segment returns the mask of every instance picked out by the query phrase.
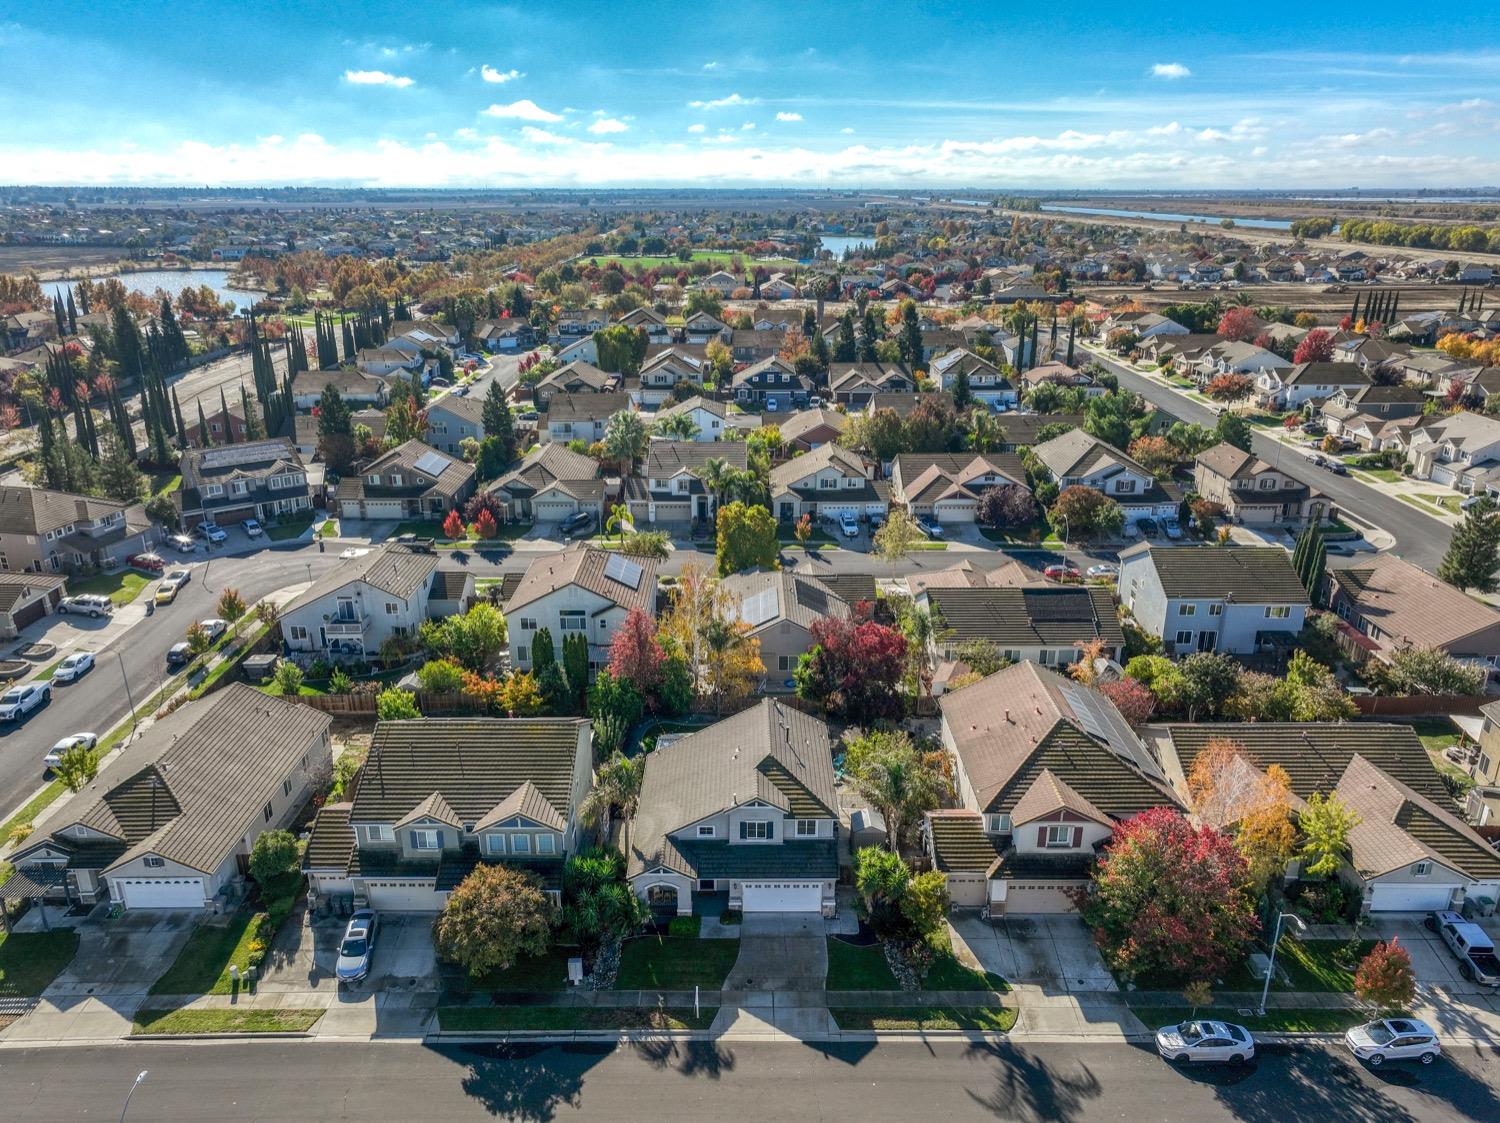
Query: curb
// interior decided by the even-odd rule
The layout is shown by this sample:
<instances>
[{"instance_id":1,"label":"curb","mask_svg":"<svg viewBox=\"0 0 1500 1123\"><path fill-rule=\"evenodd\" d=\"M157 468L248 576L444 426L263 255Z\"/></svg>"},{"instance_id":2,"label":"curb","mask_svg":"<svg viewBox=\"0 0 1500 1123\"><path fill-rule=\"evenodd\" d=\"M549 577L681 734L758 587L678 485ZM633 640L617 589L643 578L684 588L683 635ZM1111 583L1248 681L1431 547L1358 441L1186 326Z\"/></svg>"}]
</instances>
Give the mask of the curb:
<instances>
[{"instance_id":1,"label":"curb","mask_svg":"<svg viewBox=\"0 0 1500 1123\"><path fill-rule=\"evenodd\" d=\"M119 1039L123 1043L148 1043L158 1041L178 1042L185 1041L234 1041L264 1039L307 1039L317 1036L309 1031L269 1031L265 1032L231 1032L192 1034L188 1033L162 1034L129 1034Z\"/></svg>"}]
</instances>

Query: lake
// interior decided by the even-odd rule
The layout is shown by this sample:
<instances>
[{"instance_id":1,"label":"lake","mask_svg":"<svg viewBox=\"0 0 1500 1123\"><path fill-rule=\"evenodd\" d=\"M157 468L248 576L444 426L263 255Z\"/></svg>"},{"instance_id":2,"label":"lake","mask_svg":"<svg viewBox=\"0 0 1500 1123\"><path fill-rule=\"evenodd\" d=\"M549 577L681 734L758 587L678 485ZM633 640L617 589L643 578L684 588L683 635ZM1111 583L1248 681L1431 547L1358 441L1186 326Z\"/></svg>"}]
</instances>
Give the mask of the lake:
<instances>
[{"instance_id":1,"label":"lake","mask_svg":"<svg viewBox=\"0 0 1500 1123\"><path fill-rule=\"evenodd\" d=\"M158 289L164 290L174 298L188 287L196 288L206 285L214 291L219 300L232 302L236 312L242 311L264 297L263 293L231 288L228 284L230 272L220 269L186 270L167 270L161 269L132 272L116 275L127 288L150 295ZM65 295L75 282L67 280L42 282L42 287L49 297L55 294ZM96 282L108 279L108 275L90 278Z\"/></svg>"},{"instance_id":2,"label":"lake","mask_svg":"<svg viewBox=\"0 0 1500 1123\"><path fill-rule=\"evenodd\" d=\"M858 247L872 248L874 239L864 237L825 235L820 237L820 248L829 251L833 254L835 260L842 260L846 251Z\"/></svg>"},{"instance_id":3,"label":"lake","mask_svg":"<svg viewBox=\"0 0 1500 1123\"><path fill-rule=\"evenodd\" d=\"M1095 207L1085 207L1051 204L1041 204L1041 210L1045 212L1056 212L1107 217L1151 219L1177 222L1218 223L1225 217L1232 218L1236 226L1245 228L1288 231L1291 225L1290 220L1265 219L1244 217L1130 210Z\"/></svg>"}]
</instances>

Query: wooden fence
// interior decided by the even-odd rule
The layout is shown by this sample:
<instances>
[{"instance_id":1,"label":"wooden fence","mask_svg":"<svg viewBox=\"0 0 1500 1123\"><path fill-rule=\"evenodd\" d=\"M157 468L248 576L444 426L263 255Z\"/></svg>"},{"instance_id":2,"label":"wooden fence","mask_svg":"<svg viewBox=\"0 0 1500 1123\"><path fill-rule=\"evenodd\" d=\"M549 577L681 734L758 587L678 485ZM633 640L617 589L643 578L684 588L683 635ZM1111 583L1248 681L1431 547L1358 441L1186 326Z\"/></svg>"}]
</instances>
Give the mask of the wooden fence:
<instances>
[{"instance_id":1,"label":"wooden fence","mask_svg":"<svg viewBox=\"0 0 1500 1123\"><path fill-rule=\"evenodd\" d=\"M378 693L363 692L347 694L301 695L291 700L329 714L356 715L376 715ZM424 715L443 714L480 715L489 713L485 699L462 692L442 693L419 691L414 693L417 705Z\"/></svg>"},{"instance_id":2,"label":"wooden fence","mask_svg":"<svg viewBox=\"0 0 1500 1123\"><path fill-rule=\"evenodd\" d=\"M1430 695L1384 696L1352 696L1353 703L1362 715L1380 717L1403 717L1448 716L1455 714L1476 715L1482 706L1496 699L1487 695Z\"/></svg>"}]
</instances>

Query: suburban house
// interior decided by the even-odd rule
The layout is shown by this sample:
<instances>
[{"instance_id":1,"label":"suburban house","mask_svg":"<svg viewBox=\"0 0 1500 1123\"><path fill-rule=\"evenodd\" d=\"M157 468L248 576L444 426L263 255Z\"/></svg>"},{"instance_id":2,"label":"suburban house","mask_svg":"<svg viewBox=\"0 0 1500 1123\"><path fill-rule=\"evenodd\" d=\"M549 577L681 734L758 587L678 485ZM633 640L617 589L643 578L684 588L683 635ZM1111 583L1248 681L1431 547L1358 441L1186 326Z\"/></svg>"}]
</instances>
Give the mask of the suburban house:
<instances>
[{"instance_id":1,"label":"suburban house","mask_svg":"<svg viewBox=\"0 0 1500 1123\"><path fill-rule=\"evenodd\" d=\"M383 380L393 375L415 372L422 366L420 353L391 346L357 350L354 363L362 376ZM302 371L293 387L299 389L302 376L314 373L324 374L338 372L321 372Z\"/></svg>"},{"instance_id":2,"label":"suburban house","mask_svg":"<svg viewBox=\"0 0 1500 1123\"><path fill-rule=\"evenodd\" d=\"M718 500L705 483L704 477L711 461L720 460L728 467L743 471L747 465L747 451L744 442L709 442L653 440L648 443L646 459L638 474L623 479L622 500L628 505L632 520L638 526L670 525L684 527L695 522L705 522L715 517Z\"/></svg>"},{"instance_id":3,"label":"suburban house","mask_svg":"<svg viewBox=\"0 0 1500 1123\"><path fill-rule=\"evenodd\" d=\"M1462 411L1449 415L1434 415L1406 432L1406 461L1413 477L1449 486L1461 491L1484 490L1493 470L1500 466L1500 420L1475 411Z\"/></svg>"},{"instance_id":4,"label":"suburban house","mask_svg":"<svg viewBox=\"0 0 1500 1123\"><path fill-rule=\"evenodd\" d=\"M1295 646L1311 601L1282 547L1198 546L1162 547L1147 543L1139 543L1120 553L1119 595L1122 604L1145 632L1164 641L1168 654L1185 655L1199 650L1244 655L1273 650L1285 653Z\"/></svg>"},{"instance_id":5,"label":"suburban house","mask_svg":"<svg viewBox=\"0 0 1500 1123\"><path fill-rule=\"evenodd\" d=\"M886 514L889 504L889 484L871 479L870 470L861 456L834 443L826 443L807 453L793 457L772 468L769 477L771 509L782 523L797 522L805 513L815 520L839 520L846 514L859 518Z\"/></svg>"},{"instance_id":6,"label":"suburban house","mask_svg":"<svg viewBox=\"0 0 1500 1123\"><path fill-rule=\"evenodd\" d=\"M1193 475L1194 489L1203 499L1220 504L1231 521L1254 526L1315 524L1334 518L1334 505L1320 492L1269 465L1251 454L1225 441L1202 452L1195 458Z\"/></svg>"},{"instance_id":7,"label":"suburban house","mask_svg":"<svg viewBox=\"0 0 1500 1123\"><path fill-rule=\"evenodd\" d=\"M720 584L733 600L732 618L749 626L748 636L759 641L761 661L765 669L764 691L774 693L796 690L792 675L800 658L814 646L810 628L818 619L848 619L852 606L817 578L784 570L755 570L725 577Z\"/></svg>"},{"instance_id":8,"label":"suburban house","mask_svg":"<svg viewBox=\"0 0 1500 1123\"><path fill-rule=\"evenodd\" d=\"M1213 740L1228 740L1241 748L1247 761L1260 770L1276 763L1289 775L1292 794L1299 803L1316 794L1335 794L1360 817L1348 836L1351 853L1337 877L1361 897L1361 912L1422 912L1458 909L1466 897L1500 898L1500 855L1458 816L1451 796L1411 725L1361 722L1308 724L1264 722L1175 725L1153 730L1159 758L1178 784L1190 773L1196 756Z\"/></svg>"},{"instance_id":9,"label":"suburban house","mask_svg":"<svg viewBox=\"0 0 1500 1123\"><path fill-rule=\"evenodd\" d=\"M580 633L588 639L591 671L606 664L615 633L632 609L639 608L654 618L656 609L656 560L628 556L579 544L557 553L546 554L531 563L505 606L512 662L523 671L533 666L532 645L539 630L549 628L559 660L564 639L571 633Z\"/></svg>"},{"instance_id":10,"label":"suburban house","mask_svg":"<svg viewBox=\"0 0 1500 1123\"><path fill-rule=\"evenodd\" d=\"M760 331L752 329L733 328L727 332L727 344L735 363L754 364L777 356L785 344L785 337L782 331L775 329Z\"/></svg>"},{"instance_id":11,"label":"suburban house","mask_svg":"<svg viewBox=\"0 0 1500 1123\"><path fill-rule=\"evenodd\" d=\"M1387 552L1351 568L1330 569L1327 575L1327 603L1345 624L1341 634L1347 654L1358 661L1371 656L1388 662L1392 652L1411 647L1436 649L1469 664L1493 669L1500 658L1500 612L1394 555Z\"/></svg>"},{"instance_id":12,"label":"suburban house","mask_svg":"<svg viewBox=\"0 0 1500 1123\"><path fill-rule=\"evenodd\" d=\"M589 721L576 718L532 717L524 718L432 718L378 722L350 801L321 809L303 859L313 892L323 898L351 896L360 905L391 912L440 912L449 893L482 863L503 865L533 873L554 904L561 905L562 872L566 857L578 849L583 835L577 809L592 785L592 736Z\"/></svg>"},{"instance_id":13,"label":"suburban house","mask_svg":"<svg viewBox=\"0 0 1500 1123\"><path fill-rule=\"evenodd\" d=\"M988 488L1012 485L1028 488L1026 473L1019 456L1014 453L964 453L902 453L897 456L892 471L891 495L893 500L905 506L910 514L929 516L941 523L974 523L980 498Z\"/></svg>"},{"instance_id":14,"label":"suburban house","mask_svg":"<svg viewBox=\"0 0 1500 1123\"><path fill-rule=\"evenodd\" d=\"M973 398L992 406L1014 407L1018 400L1018 391L998 367L965 348L957 348L942 355L932 361L928 376L939 384L941 390L951 393L955 391L961 375L967 377L970 393Z\"/></svg>"},{"instance_id":15,"label":"suburban house","mask_svg":"<svg viewBox=\"0 0 1500 1123\"><path fill-rule=\"evenodd\" d=\"M602 330L608 325L606 315L599 309L582 308L584 309L562 309L557 314L555 326L556 333L561 336L572 336L589 335Z\"/></svg>"},{"instance_id":16,"label":"suburban house","mask_svg":"<svg viewBox=\"0 0 1500 1123\"><path fill-rule=\"evenodd\" d=\"M665 317L654 309L649 307L639 307L621 316L615 323L631 329L644 331L651 343L667 343L671 341L672 333Z\"/></svg>"},{"instance_id":17,"label":"suburban house","mask_svg":"<svg viewBox=\"0 0 1500 1123\"><path fill-rule=\"evenodd\" d=\"M258 835L290 826L331 775L330 717L316 710L268 696L246 684L235 683L157 721L49 819L48 828L31 836L10 858L18 874L0 890L0 897L40 896L86 907L106 900L123 909L233 909Z\"/></svg>"},{"instance_id":18,"label":"suburban house","mask_svg":"<svg viewBox=\"0 0 1500 1123\"><path fill-rule=\"evenodd\" d=\"M1479 749L1477 758L1469 770L1475 784L1466 797L1465 808L1467 819L1477 826L1494 826L1500 819L1500 702L1490 702L1480 707L1480 724L1477 738Z\"/></svg>"},{"instance_id":19,"label":"suburban house","mask_svg":"<svg viewBox=\"0 0 1500 1123\"><path fill-rule=\"evenodd\" d=\"M727 907L750 913L773 912L832 916L836 910L835 888L838 878L838 803L833 765L833 739L827 723L769 698L759 704L646 754L638 807L625 833L626 875L636 893L658 913L693 915L695 894L726 894Z\"/></svg>"},{"instance_id":20,"label":"suburban house","mask_svg":"<svg viewBox=\"0 0 1500 1123\"><path fill-rule=\"evenodd\" d=\"M405 337L429 349L439 346L456 349L462 342L462 335L456 326L444 324L428 319L421 320L394 320L391 325L388 338L393 339Z\"/></svg>"},{"instance_id":21,"label":"suburban house","mask_svg":"<svg viewBox=\"0 0 1500 1123\"><path fill-rule=\"evenodd\" d=\"M848 425L848 415L822 406L797 412L786 417L779 422L779 429L785 446L790 449L806 452L835 441Z\"/></svg>"},{"instance_id":22,"label":"suburban house","mask_svg":"<svg viewBox=\"0 0 1500 1123\"><path fill-rule=\"evenodd\" d=\"M701 278L692 285L697 289L711 289L719 294L721 298L728 299L735 290L746 286L743 280L723 270L718 270Z\"/></svg>"},{"instance_id":23,"label":"suburban house","mask_svg":"<svg viewBox=\"0 0 1500 1123\"><path fill-rule=\"evenodd\" d=\"M1044 385L1051 385L1081 391L1086 398L1100 397L1109 391L1107 387L1098 383L1088 374L1058 359L1054 359L1023 370L1017 376L1020 384L1018 388L1023 395Z\"/></svg>"},{"instance_id":24,"label":"suburban house","mask_svg":"<svg viewBox=\"0 0 1500 1123\"><path fill-rule=\"evenodd\" d=\"M461 506L475 491L476 472L473 465L437 450L419 440L410 440L387 451L355 472L340 479L335 497L341 517L351 519L431 519L440 521L452 510Z\"/></svg>"},{"instance_id":25,"label":"suburban house","mask_svg":"<svg viewBox=\"0 0 1500 1123\"><path fill-rule=\"evenodd\" d=\"M476 344L489 352L512 352L532 347L535 341L535 331L526 319L504 318L496 320L485 320L475 325L473 334Z\"/></svg>"},{"instance_id":26,"label":"suburban house","mask_svg":"<svg viewBox=\"0 0 1500 1123\"><path fill-rule=\"evenodd\" d=\"M643 405L658 406L669 401L675 388L680 384L699 388L708 376L705 364L685 350L667 348L647 357L642 364L638 377L640 401Z\"/></svg>"},{"instance_id":27,"label":"suburban house","mask_svg":"<svg viewBox=\"0 0 1500 1123\"><path fill-rule=\"evenodd\" d=\"M242 443L249 439L249 430L243 406L238 400L227 404L227 409L216 396L205 408L201 397L184 411L184 432L187 446L200 447L206 444ZM204 441L206 427L208 440ZM199 421L200 413L203 420Z\"/></svg>"},{"instance_id":28,"label":"suburban house","mask_svg":"<svg viewBox=\"0 0 1500 1123\"><path fill-rule=\"evenodd\" d=\"M61 575L38 572L0 572L0 639L15 639L23 628L54 613L65 591L66 579Z\"/></svg>"},{"instance_id":29,"label":"suburban house","mask_svg":"<svg viewBox=\"0 0 1500 1123\"><path fill-rule=\"evenodd\" d=\"M620 390L620 375L604 372L587 361L575 360L546 375L533 386L533 397L538 409L546 412L553 397L560 394L576 395L599 394Z\"/></svg>"},{"instance_id":30,"label":"suburban house","mask_svg":"<svg viewBox=\"0 0 1500 1123\"><path fill-rule=\"evenodd\" d=\"M1188 328L1158 313L1139 311L1110 313L1101 326L1104 335L1118 329L1123 329L1133 333L1142 340L1165 335L1184 335L1189 334Z\"/></svg>"},{"instance_id":31,"label":"suburban house","mask_svg":"<svg viewBox=\"0 0 1500 1123\"><path fill-rule=\"evenodd\" d=\"M916 391L916 383L912 376L900 365L875 362L835 362L830 364L827 376L828 391L833 402L858 408L867 405L874 395L880 393L910 393Z\"/></svg>"},{"instance_id":32,"label":"suburban house","mask_svg":"<svg viewBox=\"0 0 1500 1123\"><path fill-rule=\"evenodd\" d=\"M1024 448L1032 447L1039 443L1038 436L1044 429L1055 427L1070 429L1082 426L1084 419L1083 414L1069 413L1024 413L1012 412L999 419L1001 432L997 451L1016 452Z\"/></svg>"},{"instance_id":33,"label":"suburban house","mask_svg":"<svg viewBox=\"0 0 1500 1123\"><path fill-rule=\"evenodd\" d=\"M1052 474L1060 489L1078 484L1095 489L1117 502L1123 510L1127 520L1150 517L1169 518L1177 515L1178 502L1163 489L1150 472L1123 452L1078 428L1033 447L1034 455Z\"/></svg>"},{"instance_id":34,"label":"suburban house","mask_svg":"<svg viewBox=\"0 0 1500 1123\"><path fill-rule=\"evenodd\" d=\"M727 406L720 401L694 396L683 401L662 407L653 418L658 422L676 416L687 416L696 427L696 433L689 439L699 442L714 442L724 436L727 428Z\"/></svg>"},{"instance_id":35,"label":"suburban house","mask_svg":"<svg viewBox=\"0 0 1500 1123\"><path fill-rule=\"evenodd\" d=\"M265 524L280 517L312 512L312 501L305 467L291 440L284 438L273 438L249 443L185 450L178 460L183 484L173 497L185 528L191 528L202 522L231 523L253 518Z\"/></svg>"},{"instance_id":36,"label":"suburban house","mask_svg":"<svg viewBox=\"0 0 1500 1123\"><path fill-rule=\"evenodd\" d=\"M702 344L721 335L729 330L726 324L719 318L705 311L699 311L686 317L684 323L684 331L688 341Z\"/></svg>"},{"instance_id":37,"label":"suburban house","mask_svg":"<svg viewBox=\"0 0 1500 1123\"><path fill-rule=\"evenodd\" d=\"M1417 423L1429 398L1416 387L1372 385L1352 392L1337 391L1322 404L1320 415L1330 434L1351 439L1367 451L1378 451L1387 447L1404 447L1405 441L1397 435L1404 427L1391 425L1398 421L1407 422L1406 429Z\"/></svg>"},{"instance_id":38,"label":"suburban house","mask_svg":"<svg viewBox=\"0 0 1500 1123\"><path fill-rule=\"evenodd\" d=\"M741 404L755 407L769 413L778 412L784 413L807 406L812 389L811 381L794 370L791 364L773 355L732 375L731 385L735 400Z\"/></svg>"},{"instance_id":39,"label":"suburban house","mask_svg":"<svg viewBox=\"0 0 1500 1123\"><path fill-rule=\"evenodd\" d=\"M957 660L965 643L976 642L992 645L999 655L1014 662L1027 660L1045 667L1067 667L1082 658L1081 643L1101 640L1105 656L1119 660L1126 644L1110 589L1098 586L1042 585L961 587L928 585L915 596L917 605L928 610L933 618L932 654L936 660Z\"/></svg>"},{"instance_id":40,"label":"suburban house","mask_svg":"<svg viewBox=\"0 0 1500 1123\"><path fill-rule=\"evenodd\" d=\"M1203 384L1220 375L1231 374L1244 374L1254 379L1266 372L1289 371L1293 365L1291 361L1255 344L1232 340L1222 340L1205 350L1192 365L1197 378Z\"/></svg>"},{"instance_id":41,"label":"suburban house","mask_svg":"<svg viewBox=\"0 0 1500 1123\"><path fill-rule=\"evenodd\" d=\"M426 406L427 425L426 438L429 445L453 456L462 457L462 442L467 439L482 441L486 435L483 424L483 399L447 393Z\"/></svg>"},{"instance_id":42,"label":"suburban house","mask_svg":"<svg viewBox=\"0 0 1500 1123\"><path fill-rule=\"evenodd\" d=\"M414 637L425 620L464 611L475 596L473 574L456 566L442 567L432 541L389 542L326 573L282 608L277 622L287 651L313 654L326 659L366 660L375 657L388 639Z\"/></svg>"},{"instance_id":43,"label":"suburban house","mask_svg":"<svg viewBox=\"0 0 1500 1123\"><path fill-rule=\"evenodd\" d=\"M977 908L991 919L1033 913L1066 913L1075 909L1070 893L1086 887L1097 851L1112 837L1114 825L1153 808L1181 806L1156 760L1106 696L1026 660L941 696L941 744L952 760L960 807L926 813L922 839L935 868L944 874L954 907Z\"/></svg>"},{"instance_id":44,"label":"suburban house","mask_svg":"<svg viewBox=\"0 0 1500 1123\"><path fill-rule=\"evenodd\" d=\"M1327 361L1297 363L1288 370L1264 369L1255 378L1255 397L1259 405L1280 411L1299 409L1307 403L1327 400L1340 391L1354 393L1371 385L1371 377L1354 363Z\"/></svg>"},{"instance_id":45,"label":"suburban house","mask_svg":"<svg viewBox=\"0 0 1500 1123\"><path fill-rule=\"evenodd\" d=\"M602 518L606 483L599 475L599 464L590 457L573 451L564 444L549 442L532 448L519 463L486 489L501 498L510 520L548 522L559 521L582 510Z\"/></svg>"},{"instance_id":46,"label":"suburban house","mask_svg":"<svg viewBox=\"0 0 1500 1123\"><path fill-rule=\"evenodd\" d=\"M293 400L297 410L310 410L317 406L325 389L333 386L345 403L356 408L362 406L385 407L389 396L389 385L383 378L357 370L337 368L330 370L308 370L298 372L293 381Z\"/></svg>"},{"instance_id":47,"label":"suburban house","mask_svg":"<svg viewBox=\"0 0 1500 1123\"><path fill-rule=\"evenodd\" d=\"M608 420L614 413L633 409L628 393L617 391L575 394L559 393L552 396L539 428L539 439L564 442L581 440L588 444L602 440Z\"/></svg>"},{"instance_id":48,"label":"suburban house","mask_svg":"<svg viewBox=\"0 0 1500 1123\"><path fill-rule=\"evenodd\" d=\"M146 515L143 505L24 486L0 487L0 572L54 572L96 568L122 561L130 555L148 550L159 538L159 529Z\"/></svg>"}]
</instances>

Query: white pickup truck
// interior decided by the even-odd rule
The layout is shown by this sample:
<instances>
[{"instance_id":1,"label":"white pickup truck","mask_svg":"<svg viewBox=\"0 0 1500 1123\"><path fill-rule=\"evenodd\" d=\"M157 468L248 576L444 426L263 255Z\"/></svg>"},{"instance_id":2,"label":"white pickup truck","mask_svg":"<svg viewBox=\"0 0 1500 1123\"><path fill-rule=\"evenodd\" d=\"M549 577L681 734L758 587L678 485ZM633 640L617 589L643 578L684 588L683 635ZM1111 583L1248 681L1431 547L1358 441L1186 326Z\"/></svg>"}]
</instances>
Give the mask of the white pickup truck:
<instances>
[{"instance_id":1,"label":"white pickup truck","mask_svg":"<svg viewBox=\"0 0 1500 1123\"><path fill-rule=\"evenodd\" d=\"M1455 912L1445 911L1431 914L1424 923L1429 930L1437 932L1459 962L1459 970L1464 978L1485 986L1500 987L1500 959L1496 955L1492 939L1484 929Z\"/></svg>"}]
</instances>

